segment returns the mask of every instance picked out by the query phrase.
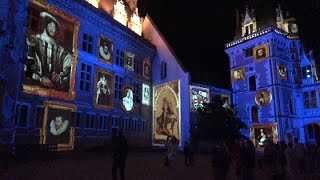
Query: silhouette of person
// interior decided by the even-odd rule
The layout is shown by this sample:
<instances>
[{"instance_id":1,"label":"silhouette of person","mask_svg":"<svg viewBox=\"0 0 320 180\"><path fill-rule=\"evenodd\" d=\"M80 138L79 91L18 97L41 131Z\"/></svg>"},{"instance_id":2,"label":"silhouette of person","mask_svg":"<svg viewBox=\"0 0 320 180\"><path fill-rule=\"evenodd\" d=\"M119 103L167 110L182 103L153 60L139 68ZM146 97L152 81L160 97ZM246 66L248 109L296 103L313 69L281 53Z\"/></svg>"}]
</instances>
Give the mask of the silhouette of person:
<instances>
[{"instance_id":1,"label":"silhouette of person","mask_svg":"<svg viewBox=\"0 0 320 180\"><path fill-rule=\"evenodd\" d=\"M59 22L50 14L46 12L41 12L40 15L43 18L45 27L41 34L32 35L27 38L28 52L28 57L27 62L24 68L25 70L25 75L28 80L26 84L39 85L45 88L52 88L63 91L68 91L69 87L71 68L72 55L64 49L65 48L58 44L55 39L55 35L59 32Z\"/></svg>"},{"instance_id":2,"label":"silhouette of person","mask_svg":"<svg viewBox=\"0 0 320 180\"><path fill-rule=\"evenodd\" d=\"M118 170L119 168L119 172L120 180L124 180L124 173L125 165L127 157L128 151L128 146L126 138L123 134L122 130L119 130L118 132L118 136L114 137L112 141L112 156L113 160L112 169L112 180L117 180Z\"/></svg>"}]
</instances>

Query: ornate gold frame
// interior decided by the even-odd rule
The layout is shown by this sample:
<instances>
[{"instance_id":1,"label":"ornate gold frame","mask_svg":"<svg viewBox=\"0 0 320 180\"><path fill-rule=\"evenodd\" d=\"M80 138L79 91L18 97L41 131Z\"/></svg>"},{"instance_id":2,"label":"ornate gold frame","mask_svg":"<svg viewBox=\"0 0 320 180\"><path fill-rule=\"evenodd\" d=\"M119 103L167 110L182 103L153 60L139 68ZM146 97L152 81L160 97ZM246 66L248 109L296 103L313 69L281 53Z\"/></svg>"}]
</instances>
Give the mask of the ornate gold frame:
<instances>
[{"instance_id":1,"label":"ornate gold frame","mask_svg":"<svg viewBox=\"0 0 320 180\"><path fill-rule=\"evenodd\" d=\"M44 104L44 110L43 127L44 128L40 129L40 144L46 144L47 137L48 131L47 129L48 115L49 108L66 110L70 110L71 112L75 112L76 110L76 105L68 104L59 102L51 101L45 101ZM74 148L74 131L75 131L74 127L70 127L70 137L69 144L57 144L58 150L59 151L64 151L73 150Z\"/></svg>"},{"instance_id":2,"label":"ornate gold frame","mask_svg":"<svg viewBox=\"0 0 320 180\"><path fill-rule=\"evenodd\" d=\"M98 45L98 50L97 54L98 60L104 62L104 63L112 65L113 63L113 52L114 46L112 40L111 40L107 38L102 35L99 36ZM101 59L99 55L99 51L101 39L102 39L107 42L110 43L111 47L110 56L110 60L109 62L104 60L105 59Z\"/></svg>"},{"instance_id":3,"label":"ornate gold frame","mask_svg":"<svg viewBox=\"0 0 320 180\"><path fill-rule=\"evenodd\" d=\"M94 92L93 103L96 108L107 109L113 109L114 103L114 73L112 72L107 71L101 68L98 68L97 66L95 73L94 88ZM110 84L110 99L111 101L110 106L101 105L96 103L95 100L97 89L98 75L99 71L100 72L103 74L105 74L111 77L111 82L108 83L109 86Z\"/></svg>"},{"instance_id":4,"label":"ornate gold frame","mask_svg":"<svg viewBox=\"0 0 320 180\"><path fill-rule=\"evenodd\" d=\"M201 87L199 86L190 85L189 87L189 91L190 105L190 111L195 112L198 110L193 109L192 104L192 88L194 88L202 90L207 92L208 94L208 103L210 103L210 89Z\"/></svg>"},{"instance_id":5,"label":"ornate gold frame","mask_svg":"<svg viewBox=\"0 0 320 180\"><path fill-rule=\"evenodd\" d=\"M240 68L236 68L231 71L231 77L232 81L234 81L245 80L246 76L245 69L245 67L238 67ZM234 78L233 73L236 71L240 71L242 74L242 78L238 79Z\"/></svg>"},{"instance_id":6,"label":"ornate gold frame","mask_svg":"<svg viewBox=\"0 0 320 180\"><path fill-rule=\"evenodd\" d=\"M286 65L281 64L278 64L278 73L280 78L286 80L287 80L287 70L285 66ZM286 71L285 77L282 77L280 74L280 67L283 67L285 69L285 73Z\"/></svg>"},{"instance_id":7,"label":"ornate gold frame","mask_svg":"<svg viewBox=\"0 0 320 180\"><path fill-rule=\"evenodd\" d=\"M152 74L151 60L149 58L145 58L143 62L143 76L148 79L151 79ZM150 67L150 71L149 69L150 73L149 73L151 76L147 76L145 73L145 65L149 65Z\"/></svg>"},{"instance_id":8,"label":"ornate gold frame","mask_svg":"<svg viewBox=\"0 0 320 180\"><path fill-rule=\"evenodd\" d=\"M132 87L127 85L128 86L124 86L122 89L121 96L121 106L123 110L124 111L128 113L132 112L135 108L134 95L134 91ZM126 110L123 104L123 100L122 100L126 95L125 93L127 89L130 89L132 91L133 95L133 106L131 110L130 111L126 111Z\"/></svg>"},{"instance_id":9,"label":"ornate gold frame","mask_svg":"<svg viewBox=\"0 0 320 180\"><path fill-rule=\"evenodd\" d=\"M75 86L76 67L77 63L78 55L78 34L80 25L80 21L73 17L65 13L61 10L48 4L42 0L30 0L30 4L37 6L46 10L60 17L74 25L73 38L73 56L71 71L70 85L69 92L55 91L57 90L51 89L47 89L36 86L23 84L23 92L29 94L35 94L46 97L49 96L65 100L74 100L76 95Z\"/></svg>"},{"instance_id":10,"label":"ornate gold frame","mask_svg":"<svg viewBox=\"0 0 320 180\"><path fill-rule=\"evenodd\" d=\"M179 123L177 127L178 129L177 136L179 136L175 138L178 138L180 140L179 145L180 146L182 145L181 134L181 89L180 80L175 80L162 84L154 86L153 87L153 102L152 121L153 125L152 126L152 145L155 146L163 146L166 144L164 143L156 143L155 140L156 140L155 135L155 120L156 122L155 113L158 108L162 108L161 107L157 107L157 102L163 90L164 89L169 87L173 90L172 86L177 85L177 92L174 91L175 94L174 94L177 101L178 115L179 115L178 122ZM166 139L157 139L164 142L165 142Z\"/></svg>"},{"instance_id":11,"label":"ornate gold frame","mask_svg":"<svg viewBox=\"0 0 320 180\"><path fill-rule=\"evenodd\" d=\"M130 53L134 55L135 56L135 54L133 54L133 53L129 51L125 51L124 54L124 67L129 70L132 71L134 71L134 64L135 66L134 61L134 57L133 57L131 66L130 67L127 63L127 57L128 55L126 54L130 54Z\"/></svg>"},{"instance_id":12,"label":"ornate gold frame","mask_svg":"<svg viewBox=\"0 0 320 180\"><path fill-rule=\"evenodd\" d=\"M251 125L250 128L250 138L256 147L255 133L255 129L260 128L271 128L272 130L272 132L273 142L276 143L278 142L278 134L277 123L268 123L270 124L265 124Z\"/></svg>"},{"instance_id":13,"label":"ornate gold frame","mask_svg":"<svg viewBox=\"0 0 320 180\"><path fill-rule=\"evenodd\" d=\"M272 98L272 93L266 89L262 90L261 90L256 93L255 97L255 101L257 105L261 106L265 106L269 105L272 100L273 96ZM268 99L268 101L264 103L260 103L258 97L259 94L262 93L262 92L266 94Z\"/></svg>"},{"instance_id":14,"label":"ornate gold frame","mask_svg":"<svg viewBox=\"0 0 320 180\"><path fill-rule=\"evenodd\" d=\"M266 44L259 46L253 48L254 61L256 62L261 60L264 59L268 58L270 56L270 52L269 45L268 43ZM257 57L256 54L257 50L262 49L260 48L265 48L265 57L260 57L262 58Z\"/></svg>"}]
</instances>

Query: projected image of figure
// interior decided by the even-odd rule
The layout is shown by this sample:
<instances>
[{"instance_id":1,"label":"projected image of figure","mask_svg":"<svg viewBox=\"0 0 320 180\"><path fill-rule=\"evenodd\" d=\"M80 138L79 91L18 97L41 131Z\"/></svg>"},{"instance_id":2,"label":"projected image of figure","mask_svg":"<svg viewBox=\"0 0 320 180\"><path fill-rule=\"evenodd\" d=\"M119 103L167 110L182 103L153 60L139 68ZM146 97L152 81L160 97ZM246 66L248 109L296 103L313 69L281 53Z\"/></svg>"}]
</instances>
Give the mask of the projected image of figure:
<instances>
[{"instance_id":1,"label":"projected image of figure","mask_svg":"<svg viewBox=\"0 0 320 180\"><path fill-rule=\"evenodd\" d=\"M133 102L133 93L131 89L127 89L124 97L123 98L123 106L126 111L131 111L133 108L134 103Z\"/></svg>"},{"instance_id":2,"label":"projected image of figure","mask_svg":"<svg viewBox=\"0 0 320 180\"><path fill-rule=\"evenodd\" d=\"M255 143L257 148L262 148L267 146L269 142L270 143L273 142L273 135L272 137L273 132L271 126L270 128L264 127L262 128L256 128L255 131Z\"/></svg>"},{"instance_id":3,"label":"projected image of figure","mask_svg":"<svg viewBox=\"0 0 320 180\"><path fill-rule=\"evenodd\" d=\"M269 104L272 98L271 93L269 91L263 90L261 91L259 91L256 95L255 99L257 104L260 105L264 106Z\"/></svg>"},{"instance_id":4,"label":"projected image of figure","mask_svg":"<svg viewBox=\"0 0 320 180\"><path fill-rule=\"evenodd\" d=\"M286 75L287 75L286 71L286 67L283 65L279 65L278 68L279 76L284 79L286 79Z\"/></svg>"},{"instance_id":5,"label":"projected image of figure","mask_svg":"<svg viewBox=\"0 0 320 180\"><path fill-rule=\"evenodd\" d=\"M203 107L203 103L208 103L208 93L204 91L198 90L193 90L192 93L192 97L193 109L197 110L198 109L202 109Z\"/></svg>"},{"instance_id":6,"label":"projected image of figure","mask_svg":"<svg viewBox=\"0 0 320 180\"><path fill-rule=\"evenodd\" d=\"M106 63L111 64L112 64L112 57L113 45L112 41L111 41L106 38L102 36L100 36L99 41L99 49L98 54L99 60L100 60Z\"/></svg>"},{"instance_id":7,"label":"projected image of figure","mask_svg":"<svg viewBox=\"0 0 320 180\"><path fill-rule=\"evenodd\" d=\"M67 129L69 125L69 121L68 120L64 120L62 116L56 116L54 120L51 120L50 125L50 133L55 136L58 136L64 133Z\"/></svg>"},{"instance_id":8,"label":"projected image of figure","mask_svg":"<svg viewBox=\"0 0 320 180\"><path fill-rule=\"evenodd\" d=\"M161 135L173 135L174 126L177 121L177 117L173 111L172 108L172 103L168 101L166 97L163 98L162 107L162 112L160 116L156 118L157 126L156 132Z\"/></svg>"},{"instance_id":9,"label":"projected image of figure","mask_svg":"<svg viewBox=\"0 0 320 180\"><path fill-rule=\"evenodd\" d=\"M24 82L27 84L34 85L38 85L44 88L51 88L62 91L69 91L69 86L71 69L72 55L66 49L57 42L55 38L57 33L59 33L60 25L56 18L47 12L41 12L40 16L44 22L44 26L43 31L37 34L28 35L27 39L28 51L28 58L24 68L27 81Z\"/></svg>"},{"instance_id":10,"label":"projected image of figure","mask_svg":"<svg viewBox=\"0 0 320 180\"><path fill-rule=\"evenodd\" d=\"M149 105L150 103L149 104L150 100L150 87L144 84L143 85L143 92L142 103L146 105Z\"/></svg>"},{"instance_id":11,"label":"projected image of figure","mask_svg":"<svg viewBox=\"0 0 320 180\"><path fill-rule=\"evenodd\" d=\"M233 73L233 79L236 80L240 80L244 78L244 77L243 73L241 69L236 69L238 70L234 70Z\"/></svg>"},{"instance_id":12,"label":"projected image of figure","mask_svg":"<svg viewBox=\"0 0 320 180\"><path fill-rule=\"evenodd\" d=\"M110 88L109 88L107 80L104 74L102 74L98 82L97 83L97 90L96 103L102 105L109 105L110 103Z\"/></svg>"}]
</instances>

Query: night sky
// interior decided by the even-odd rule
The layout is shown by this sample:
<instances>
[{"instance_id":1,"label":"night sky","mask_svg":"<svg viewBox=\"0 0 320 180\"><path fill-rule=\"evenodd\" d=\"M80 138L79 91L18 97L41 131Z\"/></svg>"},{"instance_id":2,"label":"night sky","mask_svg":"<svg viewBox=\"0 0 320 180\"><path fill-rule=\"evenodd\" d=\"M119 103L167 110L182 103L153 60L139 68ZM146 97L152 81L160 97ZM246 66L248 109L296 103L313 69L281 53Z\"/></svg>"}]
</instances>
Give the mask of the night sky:
<instances>
[{"instance_id":1,"label":"night sky","mask_svg":"<svg viewBox=\"0 0 320 180\"><path fill-rule=\"evenodd\" d=\"M139 0L138 4L141 8L141 13L148 13L177 56L191 74L191 81L197 83L202 83L208 85L212 85L216 87L230 89L229 61L224 49L224 44L234 39L235 25L235 8L243 8L243 0L220 0L222 1L206 0L199 1L193 0ZM319 57L320 41L320 0L283 0L291 14L296 18L298 23L300 36L307 49L313 49L317 57ZM254 0L261 3L265 0Z\"/></svg>"}]
</instances>

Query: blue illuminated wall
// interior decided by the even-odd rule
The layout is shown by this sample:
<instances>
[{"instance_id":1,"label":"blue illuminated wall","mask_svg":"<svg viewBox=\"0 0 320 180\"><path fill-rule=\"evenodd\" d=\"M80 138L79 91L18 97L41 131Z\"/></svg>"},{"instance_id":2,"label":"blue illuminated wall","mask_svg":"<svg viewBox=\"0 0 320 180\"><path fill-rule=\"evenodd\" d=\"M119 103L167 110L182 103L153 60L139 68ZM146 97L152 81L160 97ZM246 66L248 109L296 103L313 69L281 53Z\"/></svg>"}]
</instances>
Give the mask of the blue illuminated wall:
<instances>
[{"instance_id":1,"label":"blue illuminated wall","mask_svg":"<svg viewBox=\"0 0 320 180\"><path fill-rule=\"evenodd\" d=\"M243 132L248 137L252 139L254 136L254 129L257 130L261 128L275 126L277 127L277 131L273 133L275 142L279 140L292 141L292 137L298 137L301 142L311 141L312 142L316 141L316 136L319 136L319 130L316 130L319 126L319 83L314 62L313 56L306 52L299 39L290 37L288 33L274 26L270 26L226 44L226 52L230 58L230 72L233 77L231 81L232 87L232 100L241 118L250 128ZM258 48L266 45L270 48L269 55L260 60L256 60L254 52ZM265 90L271 93L273 99L268 103L263 105L259 104L259 94L261 90ZM244 68L245 73L241 79L234 71L239 68ZM284 67L285 73L279 71Z\"/></svg>"},{"instance_id":2,"label":"blue illuminated wall","mask_svg":"<svg viewBox=\"0 0 320 180\"><path fill-rule=\"evenodd\" d=\"M150 140L152 113L152 106L142 105L141 101L142 91L142 83L152 86L152 80L143 76L143 60L147 57L153 62L152 58L156 52L155 46L126 27L115 21L112 17L101 10L95 8L83 0L50 0L46 1L50 6L57 9L78 20L80 24L77 42L79 47L75 51L78 55L75 78L75 100L61 100L64 98L46 96L42 96L24 93L21 85L24 73L24 65L27 53L27 48L24 35L29 25L27 18L29 3L27 0L19 3L10 1L1 1L0 7L5 10L0 12L0 36L1 58L0 81L1 85L0 94L2 102L1 111L1 125L0 129L1 135L0 143L23 144L35 144L39 143L39 136L42 125L44 113L44 107L43 103L48 100L60 103L64 103L76 105L77 109L73 116L75 131L75 143L76 148L84 148L92 146L103 145L110 142L113 130L121 128L128 139L129 144L139 146L151 146ZM94 107L94 94L95 74L97 67L113 74L114 91L112 100L114 109L105 109ZM99 38L101 35L112 41L113 45L113 64L107 64L97 59ZM125 86L129 86L133 88L134 94L134 110L129 113L124 111L121 106L122 100L122 90ZM133 71L124 68L124 51L131 51L135 56L135 66ZM87 76L88 87L84 88L81 84L83 73ZM91 45L92 50L84 50L83 46L84 40ZM15 37L22 38L16 41ZM5 30L12 28L13 31ZM17 11L17 15L12 13Z\"/></svg>"}]
</instances>

